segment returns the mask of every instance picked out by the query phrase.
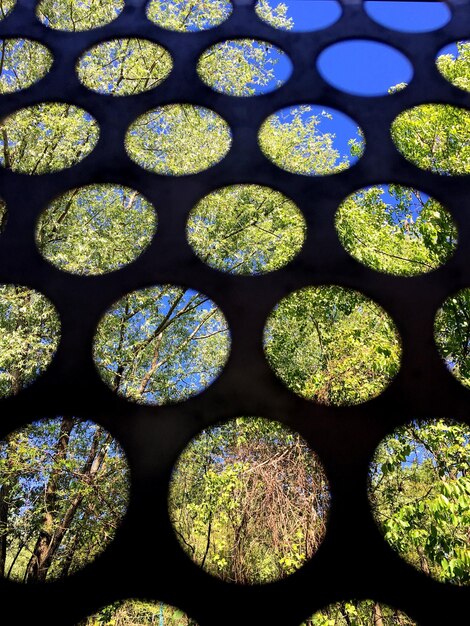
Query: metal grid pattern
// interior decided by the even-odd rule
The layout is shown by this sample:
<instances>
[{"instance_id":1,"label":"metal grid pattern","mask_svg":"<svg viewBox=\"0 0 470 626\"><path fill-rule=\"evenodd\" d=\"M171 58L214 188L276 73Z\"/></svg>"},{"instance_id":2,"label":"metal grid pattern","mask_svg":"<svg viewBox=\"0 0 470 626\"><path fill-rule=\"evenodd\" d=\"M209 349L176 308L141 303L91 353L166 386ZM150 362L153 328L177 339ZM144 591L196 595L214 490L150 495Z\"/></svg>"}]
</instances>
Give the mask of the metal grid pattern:
<instances>
[{"instance_id":1,"label":"metal grid pattern","mask_svg":"<svg viewBox=\"0 0 470 626\"><path fill-rule=\"evenodd\" d=\"M32 286L52 300L61 317L62 335L58 353L45 374L16 397L1 400L0 437L40 417L53 417L67 413L97 421L118 438L128 456L132 474L131 504L114 542L96 562L69 579L37 586L0 581L3 616L12 608L16 626L30 624L71 625L111 601L128 597L161 600L187 611L201 626L240 625L296 626L327 603L354 598L372 598L401 609L422 625L460 624L469 590L435 582L407 565L386 544L373 521L367 498L367 466L379 441L395 427L417 417L456 417L470 424L469 393L447 371L433 343L433 317L446 296L470 284L469 176L444 177L418 170L402 158L390 140L390 123L402 110L424 102L449 103L470 109L470 97L446 82L436 69L433 58L445 44L470 37L470 1L452 0L453 20L436 32L412 35L387 30L368 18L359 0L342 0L343 16L327 30L310 33L276 32L257 18L251 0L235 0L232 16L218 28L198 33L178 33L161 30L145 18L145 0L127 0L121 16L105 27L77 34L48 30L35 17L35 0L20 0L12 14L0 24L0 37L27 37L45 43L54 55L54 67L44 79L24 92L0 97L1 117L26 106L50 100L73 103L89 111L100 124L99 145L82 163L60 173L33 177L0 170L0 192L9 207L8 225L0 240L0 282ZM166 500L171 469L182 448L203 428L241 414L277 418L298 431L320 455L328 475L333 497L326 539L313 559L293 576L272 585L244 587L222 583L199 570L182 551L169 524ZM381 396L358 407L329 408L293 396L269 369L262 348L262 330L268 314L281 298L299 287L334 283L357 289L378 302L394 318L404 343L401 373ZM174 406L152 407L136 405L114 395L99 378L92 359L92 340L98 321L108 306L128 291L159 283L179 284L204 292L220 306L228 321L232 338L231 357L220 378L201 395ZM453 214L460 233L458 251L448 264L433 273L413 278L399 278L377 273L355 262L340 245L334 227L334 211L347 195L363 186L387 182L418 187L444 204ZM117 272L96 278L64 274L43 261L34 244L34 229L38 215L53 197L71 188L92 183L124 184L141 192L156 205L160 224L153 243L136 262ZM260 277L238 277L214 271L197 259L185 239L185 221L191 208L205 193L234 182L268 185L292 198L303 212L308 225L307 239L301 254L283 270ZM207 106L229 122L233 135L232 150L222 162L201 174L177 178L148 173L132 162L124 150L125 129L141 114L161 104L183 102ZM310 178L281 171L264 157L257 144L257 132L263 120L279 108L306 102L331 106L351 116L365 130L366 152L357 165L337 175ZM89 47L107 38L139 36L164 45L173 54L174 70L164 84L143 94L122 98L94 94L81 85L74 71L77 58ZM238 98L217 94L199 80L195 68L198 57L208 46L234 36L265 39L287 52L295 67L288 84L271 94L255 98ZM314 62L323 47L351 36L390 43L412 60L415 74L409 88L391 97L367 98L347 95L329 86L318 73Z\"/></svg>"}]
</instances>

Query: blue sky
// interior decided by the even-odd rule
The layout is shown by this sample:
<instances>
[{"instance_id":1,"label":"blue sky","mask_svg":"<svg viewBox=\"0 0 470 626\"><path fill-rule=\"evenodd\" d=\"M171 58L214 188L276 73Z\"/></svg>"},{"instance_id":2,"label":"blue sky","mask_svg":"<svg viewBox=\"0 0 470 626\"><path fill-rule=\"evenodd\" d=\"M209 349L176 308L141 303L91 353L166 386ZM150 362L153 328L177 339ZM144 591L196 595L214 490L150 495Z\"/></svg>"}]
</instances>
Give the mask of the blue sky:
<instances>
[{"instance_id":1,"label":"blue sky","mask_svg":"<svg viewBox=\"0 0 470 626\"><path fill-rule=\"evenodd\" d=\"M388 88L402 82L409 82L413 74L412 64L403 55L393 48L377 42L361 40L354 40L330 46L321 53L318 60L318 68L325 79L337 88L356 95L371 96L385 95ZM402 2L373 0L365 3L366 10L370 16L386 27L407 32L428 32L441 27L447 23L450 17L448 6L441 2ZM341 15L340 4L334 0L281 0L288 8L287 16L293 19L295 31L317 30L332 25ZM342 155L349 154L348 139L355 135L357 125L335 114L333 120L325 120L321 128L325 132L336 132L336 146ZM278 78L286 80L288 73L288 65L279 64L276 73ZM280 0L269 0L270 5L274 7L278 5ZM446 52L455 51L456 46L449 46Z\"/></svg>"}]
</instances>

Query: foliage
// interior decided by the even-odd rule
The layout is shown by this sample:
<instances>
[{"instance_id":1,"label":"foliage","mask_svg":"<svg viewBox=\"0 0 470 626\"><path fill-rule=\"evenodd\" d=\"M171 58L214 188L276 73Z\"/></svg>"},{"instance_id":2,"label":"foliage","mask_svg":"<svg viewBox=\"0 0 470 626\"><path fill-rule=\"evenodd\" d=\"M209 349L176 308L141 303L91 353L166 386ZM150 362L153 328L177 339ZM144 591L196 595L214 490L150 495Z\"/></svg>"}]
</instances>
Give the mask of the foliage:
<instances>
[{"instance_id":1,"label":"foliage","mask_svg":"<svg viewBox=\"0 0 470 626\"><path fill-rule=\"evenodd\" d=\"M17 39L9 38L0 41L0 94L12 93L28 87L38 81L46 75L52 64L52 56L46 47L37 42L26 39Z\"/></svg>"},{"instance_id":2,"label":"foliage","mask_svg":"<svg viewBox=\"0 0 470 626\"><path fill-rule=\"evenodd\" d=\"M188 32L203 31L217 26L225 21L230 15L232 11L232 6L229 0L151 0L148 5L147 10L147 15L150 20L162 28L175 31Z\"/></svg>"},{"instance_id":3,"label":"foliage","mask_svg":"<svg viewBox=\"0 0 470 626\"><path fill-rule=\"evenodd\" d=\"M470 41L457 42L457 54L443 54L438 57L436 61L438 69L443 76L455 86L465 91L470 91Z\"/></svg>"},{"instance_id":4,"label":"foliage","mask_svg":"<svg viewBox=\"0 0 470 626\"><path fill-rule=\"evenodd\" d=\"M248 275L269 272L284 266L299 252L304 242L306 226L302 215L294 203L281 193L267 187L246 184L224 187L205 196L191 211L187 226L188 241L201 259L214 268L236 274Z\"/></svg>"},{"instance_id":5,"label":"foliage","mask_svg":"<svg viewBox=\"0 0 470 626\"><path fill-rule=\"evenodd\" d=\"M420 168L442 175L461 175L470 173L470 111L447 104L423 104L403 112L393 121L391 130L393 142L405 158Z\"/></svg>"},{"instance_id":6,"label":"foliage","mask_svg":"<svg viewBox=\"0 0 470 626\"><path fill-rule=\"evenodd\" d=\"M470 345L470 289L466 288L458 292L446 300L436 316L434 330L435 341L439 351L451 373L466 387L470 387L470 357L469 353Z\"/></svg>"},{"instance_id":7,"label":"foliage","mask_svg":"<svg viewBox=\"0 0 470 626\"><path fill-rule=\"evenodd\" d=\"M398 372L400 362L401 350L398 334L391 319L378 305L358 292L336 286L303 288L284 298L274 310L269 319L265 329L265 350L269 363L276 373L289 388L300 396L326 404L347 405L362 403L380 394Z\"/></svg>"},{"instance_id":8,"label":"foliage","mask_svg":"<svg viewBox=\"0 0 470 626\"><path fill-rule=\"evenodd\" d=\"M338 116L343 114L320 107L305 104L280 110L268 118L261 126L258 137L260 146L265 155L279 167L290 172L312 176L338 173L349 168L352 164L362 153L362 140L354 137L349 137L349 143L354 154L352 163L347 155L341 156L339 152L335 147L335 133L324 132L324 128ZM333 122L330 127L334 128Z\"/></svg>"},{"instance_id":9,"label":"foliage","mask_svg":"<svg viewBox=\"0 0 470 626\"><path fill-rule=\"evenodd\" d=\"M74 572L93 560L109 544L126 509L128 496L128 470L122 451L110 435L95 423L65 417L35 422L13 433L0 443L0 575L26 582L50 580Z\"/></svg>"},{"instance_id":10,"label":"foliage","mask_svg":"<svg viewBox=\"0 0 470 626\"><path fill-rule=\"evenodd\" d=\"M470 481L468 475L470 467L470 431L466 425L440 419L412 423L398 429L383 441L376 452L370 475L370 497L374 515L386 539L395 550L412 565L440 581L463 585L470 585Z\"/></svg>"},{"instance_id":11,"label":"foliage","mask_svg":"<svg viewBox=\"0 0 470 626\"><path fill-rule=\"evenodd\" d=\"M156 216L152 206L141 194L130 188L114 185L88 185L67 192L54 199L41 215L38 222L36 234L36 241L41 254L50 262L61 269L72 273L89 275L100 274L118 269L133 261L150 244L156 228Z\"/></svg>"},{"instance_id":12,"label":"foliage","mask_svg":"<svg viewBox=\"0 0 470 626\"><path fill-rule=\"evenodd\" d=\"M184 400L207 387L219 373L227 358L229 347L229 336L223 315L211 300L196 291L168 285L162 285L132 292L113 305L103 317L98 328L94 345L94 359L102 378L114 391L133 401L148 404L162 404Z\"/></svg>"},{"instance_id":13,"label":"foliage","mask_svg":"<svg viewBox=\"0 0 470 626\"><path fill-rule=\"evenodd\" d=\"M0 0L0 20L2 20L9 15L15 6L16 4L16 0Z\"/></svg>"},{"instance_id":14,"label":"foliage","mask_svg":"<svg viewBox=\"0 0 470 626\"><path fill-rule=\"evenodd\" d=\"M203 107L186 104L166 105L152 110L138 118L129 128L126 139L126 147L130 157L144 168L160 174L177 176L198 173L218 163L228 152L231 142L230 130L226 122L214 112Z\"/></svg>"},{"instance_id":15,"label":"foliage","mask_svg":"<svg viewBox=\"0 0 470 626\"><path fill-rule=\"evenodd\" d=\"M36 13L40 21L50 28L58 30L78 32L102 26L114 20L120 13L124 7L124 0L40 0L36 9Z\"/></svg>"},{"instance_id":16,"label":"foliage","mask_svg":"<svg viewBox=\"0 0 470 626\"><path fill-rule=\"evenodd\" d=\"M354 258L375 270L403 276L412 276L430 271L444 264L454 252L457 241L457 231L451 215L439 202L414 189L397 185L386 185L364 188L349 196L339 207L336 217L336 228L342 244Z\"/></svg>"},{"instance_id":17,"label":"foliage","mask_svg":"<svg viewBox=\"0 0 470 626\"><path fill-rule=\"evenodd\" d=\"M101 43L91 48L81 57L77 67L77 72L80 80L90 89L96 92L121 96L136 94L152 89L164 81L170 73L172 68L172 59L170 54L161 46L147 40L134 38L116 39Z\"/></svg>"},{"instance_id":18,"label":"foliage","mask_svg":"<svg viewBox=\"0 0 470 626\"><path fill-rule=\"evenodd\" d=\"M258 0L255 6L255 10L258 16L264 21L276 28L283 30L291 30L294 25L293 19L291 17L287 17L288 5L284 2L274 2L270 0Z\"/></svg>"},{"instance_id":19,"label":"foliage","mask_svg":"<svg viewBox=\"0 0 470 626\"><path fill-rule=\"evenodd\" d=\"M285 52L267 42L248 39L238 39L234 40L227 40L211 47L200 57L197 68L199 76L208 85L219 92L234 96L251 96L269 92L278 88L286 81L280 79L277 69L279 62L286 59Z\"/></svg>"},{"instance_id":20,"label":"foliage","mask_svg":"<svg viewBox=\"0 0 470 626\"><path fill-rule=\"evenodd\" d=\"M170 489L169 506L173 526L183 548L194 561L209 572L227 581L242 583L264 583L284 577L299 568L317 549L325 533L329 496L326 479L319 461L300 436L278 423L259 418L238 418L224 424L202 432L182 453L174 470Z\"/></svg>"},{"instance_id":21,"label":"foliage","mask_svg":"<svg viewBox=\"0 0 470 626\"><path fill-rule=\"evenodd\" d=\"M78 626L146 626L150 624L157 624L157 620L163 626L197 626L197 623L187 615L175 607L165 604L161 602L157 603L148 601L144 602L136 600L127 600L122 602L117 602L104 608L94 615L81 622Z\"/></svg>"},{"instance_id":22,"label":"foliage","mask_svg":"<svg viewBox=\"0 0 470 626\"><path fill-rule=\"evenodd\" d=\"M22 389L30 384L46 369L55 353L58 345L60 329L60 322L57 314L51 303L41 294L29 288L15 285L0 285L0 398L17 394Z\"/></svg>"},{"instance_id":23,"label":"foliage","mask_svg":"<svg viewBox=\"0 0 470 626\"><path fill-rule=\"evenodd\" d=\"M362 601L349 601L332 604L318 612L300 626L413 626L417 625L405 614L384 604L380 604L371 600L364 600Z\"/></svg>"},{"instance_id":24,"label":"foliage","mask_svg":"<svg viewBox=\"0 0 470 626\"><path fill-rule=\"evenodd\" d=\"M97 123L86 111L72 105L55 102L40 104L21 109L5 118L0 125L0 165L14 172L32 175L38 175L61 170L72 166L84 159L93 149L97 143L99 132Z\"/></svg>"}]
</instances>

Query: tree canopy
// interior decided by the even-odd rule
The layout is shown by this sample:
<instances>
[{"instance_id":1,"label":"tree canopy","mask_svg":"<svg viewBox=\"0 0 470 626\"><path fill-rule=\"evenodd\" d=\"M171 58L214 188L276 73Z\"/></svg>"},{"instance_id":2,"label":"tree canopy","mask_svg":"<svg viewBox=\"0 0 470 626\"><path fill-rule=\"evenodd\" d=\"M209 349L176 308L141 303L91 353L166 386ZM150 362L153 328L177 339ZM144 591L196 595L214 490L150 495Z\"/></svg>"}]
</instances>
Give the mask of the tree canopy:
<instances>
[{"instance_id":1,"label":"tree canopy","mask_svg":"<svg viewBox=\"0 0 470 626\"><path fill-rule=\"evenodd\" d=\"M386 388L398 371L401 357L401 347L399 337L391 318L375 303L358 292L335 286L302 288L284 298L271 314L265 329L265 353L272 368L285 384L298 395L324 404L347 405L362 403L376 396Z\"/></svg>"},{"instance_id":2,"label":"tree canopy","mask_svg":"<svg viewBox=\"0 0 470 626\"><path fill-rule=\"evenodd\" d=\"M267 187L246 184L224 187L205 196L191 211L187 225L187 236L190 244L199 258L212 267L229 273L246 275L266 273L282 267L295 257L302 247L304 242L306 227L303 215L291 200L279 192Z\"/></svg>"},{"instance_id":3,"label":"tree canopy","mask_svg":"<svg viewBox=\"0 0 470 626\"><path fill-rule=\"evenodd\" d=\"M36 241L39 251L52 264L62 270L75 274L96 275L116 270L135 260L151 242L156 229L157 219L153 206L139 192L126 187L115 185L88 185L68 191L56 198L41 214L37 224Z\"/></svg>"},{"instance_id":4,"label":"tree canopy","mask_svg":"<svg viewBox=\"0 0 470 626\"><path fill-rule=\"evenodd\" d=\"M228 356L230 342L226 322L221 312L209 298L193 290L169 285L160 285L132 292L113 305L101 320L95 339L93 356L99 372L103 379L114 391L130 400L147 404L164 404L183 400L201 391L211 383L220 372Z\"/></svg>"},{"instance_id":5,"label":"tree canopy","mask_svg":"<svg viewBox=\"0 0 470 626\"><path fill-rule=\"evenodd\" d=\"M437 201L418 190L398 185L382 185L364 188L349 196L340 206L336 215L336 227L341 243L354 258L375 270L401 276L412 276L429 272L445 264L452 255L457 245L457 230L450 212Z\"/></svg>"}]
</instances>

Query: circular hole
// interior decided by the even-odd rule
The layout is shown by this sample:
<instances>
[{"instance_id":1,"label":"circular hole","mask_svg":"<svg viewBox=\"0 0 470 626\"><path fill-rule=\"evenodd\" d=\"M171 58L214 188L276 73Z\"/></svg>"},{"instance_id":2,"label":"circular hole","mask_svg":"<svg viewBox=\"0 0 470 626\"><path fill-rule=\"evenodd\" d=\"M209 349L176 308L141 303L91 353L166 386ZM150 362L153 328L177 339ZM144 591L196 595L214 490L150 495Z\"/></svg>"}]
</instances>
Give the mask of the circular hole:
<instances>
[{"instance_id":1,"label":"circular hole","mask_svg":"<svg viewBox=\"0 0 470 626\"><path fill-rule=\"evenodd\" d=\"M335 0L290 0L287 2L280 2L277 0L258 0L255 6L255 11L259 17L270 25L281 30L290 30L297 32L313 31L325 28L333 24L338 20L342 13L341 7L340 3Z\"/></svg>"},{"instance_id":2,"label":"circular hole","mask_svg":"<svg viewBox=\"0 0 470 626\"><path fill-rule=\"evenodd\" d=\"M0 40L1 51L0 52L0 94L12 93L26 88L37 82L47 74L51 67L53 59L51 54L46 47L34 41L26 39L12 39Z\"/></svg>"},{"instance_id":3,"label":"circular hole","mask_svg":"<svg viewBox=\"0 0 470 626\"><path fill-rule=\"evenodd\" d=\"M106 313L99 324L94 343L94 359L101 377L112 390L125 398L142 404L159 405L182 401L202 391L211 384L220 373L228 357L230 340L226 321L221 311L208 297L193 290L171 285L159 285L131 292L115 303Z\"/></svg>"},{"instance_id":4,"label":"circular hole","mask_svg":"<svg viewBox=\"0 0 470 626\"><path fill-rule=\"evenodd\" d=\"M470 357L469 353L470 343L469 331L470 327L470 288L465 288L445 300L442 306L437 313L434 326L434 337L439 352L451 374L465 387L470 388Z\"/></svg>"},{"instance_id":5,"label":"circular hole","mask_svg":"<svg viewBox=\"0 0 470 626\"><path fill-rule=\"evenodd\" d=\"M288 388L301 397L324 404L338 406L359 404L378 396L388 386L399 370L401 353L399 335L391 318L379 305L359 292L337 286L305 287L282 299L272 312L265 327L264 346L268 362L276 374Z\"/></svg>"},{"instance_id":6,"label":"circular hole","mask_svg":"<svg viewBox=\"0 0 470 626\"><path fill-rule=\"evenodd\" d=\"M302 104L280 110L266 119L260 129L258 137L260 146L265 155L280 168L293 173L312 176L338 173L352 166L362 156L364 144L361 130L353 120L339 111L317 105Z\"/></svg>"},{"instance_id":7,"label":"circular hole","mask_svg":"<svg viewBox=\"0 0 470 626\"><path fill-rule=\"evenodd\" d=\"M99 128L93 117L82 109L70 104L54 103L44 103L21 109L5 118L0 124L0 165L14 172L32 175L46 174L69 168L83 160L95 148L99 134Z\"/></svg>"},{"instance_id":8,"label":"circular hole","mask_svg":"<svg viewBox=\"0 0 470 626\"><path fill-rule=\"evenodd\" d=\"M411 80L413 73L412 65L402 53L388 45L374 41L364 40L351 40L339 42L325 49L318 58L318 68L322 76L334 87L354 95L367 96L379 96L388 94L392 85L407 83Z\"/></svg>"},{"instance_id":9,"label":"circular hole","mask_svg":"<svg viewBox=\"0 0 470 626\"><path fill-rule=\"evenodd\" d=\"M462 175L470 173L469 145L470 135L470 111L450 105L434 104L423 104L405 111L396 117L392 124L391 130L392 138L399 152L409 161L421 169L442 175Z\"/></svg>"},{"instance_id":10,"label":"circular hole","mask_svg":"<svg viewBox=\"0 0 470 626\"><path fill-rule=\"evenodd\" d=\"M188 241L198 256L211 267L234 274L249 275L266 273L281 268L292 260L300 251L305 240L306 226L303 216L295 204L288 198L279 192L267 187L246 184L229 186L215 191L204 197L190 213L187 228Z\"/></svg>"},{"instance_id":11,"label":"circular hole","mask_svg":"<svg viewBox=\"0 0 470 626\"><path fill-rule=\"evenodd\" d=\"M320 461L299 435L277 422L259 418L238 418L204 431L184 449L173 472L169 495L169 508L172 524L182 547L193 561L207 572L226 581L245 584L267 583L288 576L302 566L317 550L326 533L326 521L330 500L327 480Z\"/></svg>"},{"instance_id":12,"label":"circular hole","mask_svg":"<svg viewBox=\"0 0 470 626\"><path fill-rule=\"evenodd\" d=\"M60 321L55 309L48 299L38 292L23 286L11 285L0 285L0 398L8 397L16 394L36 380L41 373L48 367L57 349L60 333Z\"/></svg>"},{"instance_id":13,"label":"circular hole","mask_svg":"<svg viewBox=\"0 0 470 626\"><path fill-rule=\"evenodd\" d=\"M387 605L370 600L352 600L332 604L314 614L308 621L304 622L301 626L348 626L352 625L363 626L393 626L397 625L402 626L417 626L416 622L412 621L407 615L400 611Z\"/></svg>"},{"instance_id":14,"label":"circular hole","mask_svg":"<svg viewBox=\"0 0 470 626\"><path fill-rule=\"evenodd\" d=\"M147 7L147 18L160 27L171 31L190 32L204 31L215 27L221 24L229 17L232 12L232 3L228 0L193 0L189 3L181 0L151 0Z\"/></svg>"},{"instance_id":15,"label":"circular hole","mask_svg":"<svg viewBox=\"0 0 470 626\"><path fill-rule=\"evenodd\" d=\"M93 561L111 542L127 508L129 485L129 471L122 449L108 432L93 422L71 417L58 417L34 422L8 435L0 444L0 482L2 486L2 531L6 552L0 564L3 577L20 582L48 582L74 573Z\"/></svg>"},{"instance_id":16,"label":"circular hole","mask_svg":"<svg viewBox=\"0 0 470 626\"><path fill-rule=\"evenodd\" d=\"M97 613L80 622L77 626L95 626L98 624L105 626L109 626L112 624L124 626L146 626L159 623L165 626L198 626L196 622L182 611L176 607L160 602L152 602L130 599L107 606L103 608Z\"/></svg>"},{"instance_id":17,"label":"circular hole","mask_svg":"<svg viewBox=\"0 0 470 626\"><path fill-rule=\"evenodd\" d=\"M336 215L335 225L340 241L347 251L358 261L375 270L399 276L414 276L432 271L446 263L454 252L457 244L457 230L451 215L439 202L420 191L399 185L388 184L361 189L349 196L340 206Z\"/></svg>"},{"instance_id":18,"label":"circular hole","mask_svg":"<svg viewBox=\"0 0 470 626\"><path fill-rule=\"evenodd\" d=\"M470 585L468 537L470 502L470 482L468 476L470 468L470 431L467 425L443 419L435 419L424 421L415 421L397 429L379 444L370 469L370 501L375 519L386 540L408 563L437 580L460 585Z\"/></svg>"},{"instance_id":19,"label":"circular hole","mask_svg":"<svg viewBox=\"0 0 470 626\"><path fill-rule=\"evenodd\" d=\"M126 148L131 159L147 170L169 176L179 176L193 174L206 170L223 159L229 151L231 143L231 133L228 124L216 113L206 108L187 104L167 105L154 109L139 117L129 128L126 139Z\"/></svg>"},{"instance_id":20,"label":"circular hole","mask_svg":"<svg viewBox=\"0 0 470 626\"><path fill-rule=\"evenodd\" d=\"M81 57L77 66L78 77L84 85L95 92L120 96L137 94L152 89L163 82L169 75L173 66L171 56L163 47L143 39L129 38L131 39L117 39L105 42L92 47Z\"/></svg>"},{"instance_id":21,"label":"circular hole","mask_svg":"<svg viewBox=\"0 0 470 626\"><path fill-rule=\"evenodd\" d=\"M11 13L14 8L16 4L16 0L0 0L0 21L4 19Z\"/></svg>"},{"instance_id":22,"label":"circular hole","mask_svg":"<svg viewBox=\"0 0 470 626\"><path fill-rule=\"evenodd\" d=\"M88 30L103 26L115 20L122 11L124 7L124 0L107 0L104 2L101 0L41 0L38 5L36 10L36 14L38 18L43 24L52 29L66 31L71 31L75 32Z\"/></svg>"},{"instance_id":23,"label":"circular hole","mask_svg":"<svg viewBox=\"0 0 470 626\"><path fill-rule=\"evenodd\" d=\"M203 53L199 60L197 70L202 81L218 92L234 96L252 96L259 95L273 91L282 86L292 73L292 64L287 55L279 48L265 41L246 39L237 39L222 42L213 46Z\"/></svg>"},{"instance_id":24,"label":"circular hole","mask_svg":"<svg viewBox=\"0 0 470 626\"><path fill-rule=\"evenodd\" d=\"M89 275L102 274L116 270L135 260L150 244L156 229L156 214L151 204L139 192L126 187L114 185L90 185L69 191L55 199L39 217L36 232L36 243L41 254L51 263L62 270L76 274Z\"/></svg>"},{"instance_id":25,"label":"circular hole","mask_svg":"<svg viewBox=\"0 0 470 626\"><path fill-rule=\"evenodd\" d=\"M465 91L470 92L470 40L466 40L451 44L441 49L436 59L437 68L442 75L453 85Z\"/></svg>"},{"instance_id":26,"label":"circular hole","mask_svg":"<svg viewBox=\"0 0 470 626\"><path fill-rule=\"evenodd\" d=\"M450 21L452 14L449 8L445 2L429 1L411 1L369 0L364 3L367 14L374 20L381 25L394 30L411 33L428 32L442 27Z\"/></svg>"}]
</instances>

